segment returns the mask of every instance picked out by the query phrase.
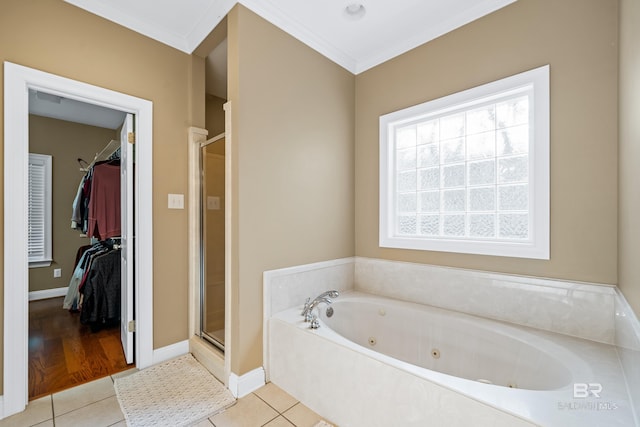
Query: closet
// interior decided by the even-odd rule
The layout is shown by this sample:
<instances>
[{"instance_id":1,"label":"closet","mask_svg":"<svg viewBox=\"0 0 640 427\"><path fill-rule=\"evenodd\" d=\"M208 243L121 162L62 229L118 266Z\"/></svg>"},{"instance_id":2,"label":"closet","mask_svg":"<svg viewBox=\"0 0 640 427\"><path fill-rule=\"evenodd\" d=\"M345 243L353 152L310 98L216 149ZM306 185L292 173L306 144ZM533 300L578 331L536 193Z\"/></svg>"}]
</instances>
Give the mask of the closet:
<instances>
[{"instance_id":1,"label":"closet","mask_svg":"<svg viewBox=\"0 0 640 427\"><path fill-rule=\"evenodd\" d=\"M93 244L81 246L76 253L76 262L63 305L64 309L80 312L80 322L90 326L93 332L107 326L119 325L121 312L121 259L120 248L121 244L120 141L112 140L95 158L87 168L80 168L86 173L80 181L71 210L71 227L86 237L90 237ZM85 162L79 158L77 162L81 165Z\"/></svg>"},{"instance_id":2,"label":"closet","mask_svg":"<svg viewBox=\"0 0 640 427\"><path fill-rule=\"evenodd\" d=\"M133 282L122 282L123 273L127 271L122 255L124 246L123 213L129 197L124 197L120 187L123 178L121 146L122 134L126 135L126 115L120 112L119 124L105 126L84 124L31 114L29 118L29 151L51 155L53 165L52 220L52 261L50 267L29 268L29 400L119 372L134 366L126 360L122 339L122 290L132 293Z\"/></svg>"}]
</instances>

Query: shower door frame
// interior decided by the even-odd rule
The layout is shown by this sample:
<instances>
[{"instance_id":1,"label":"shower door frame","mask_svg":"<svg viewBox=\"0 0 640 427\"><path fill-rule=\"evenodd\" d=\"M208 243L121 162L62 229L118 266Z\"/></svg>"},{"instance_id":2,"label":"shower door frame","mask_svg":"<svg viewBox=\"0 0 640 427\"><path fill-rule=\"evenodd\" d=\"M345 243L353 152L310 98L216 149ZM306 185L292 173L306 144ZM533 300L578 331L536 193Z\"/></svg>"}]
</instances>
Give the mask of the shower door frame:
<instances>
[{"instance_id":1,"label":"shower door frame","mask_svg":"<svg viewBox=\"0 0 640 427\"><path fill-rule=\"evenodd\" d=\"M197 335L217 348L224 353L225 351L225 342L221 342L205 330L205 301L207 280L206 271L206 252L207 248L204 234L206 217L205 215L207 203L204 192L205 186L205 175L204 158L206 155L205 148L208 146L225 138L226 134L224 132L216 136L200 143L199 169L200 173L199 187L200 199L200 258L199 315L199 327L197 331ZM227 327L225 318L225 336ZM225 165L225 178L226 176L226 163ZM227 233L225 229L225 242ZM226 312L226 303L225 305L225 314Z\"/></svg>"},{"instance_id":2,"label":"shower door frame","mask_svg":"<svg viewBox=\"0 0 640 427\"><path fill-rule=\"evenodd\" d=\"M189 214L189 337L202 341L198 334L200 326L200 276L201 272L200 235L200 183L201 177L199 164L201 144L207 140L208 130L196 127L189 127L189 196L188 200ZM231 362L233 355L232 326L231 322L233 309L232 298L232 284L235 279L232 268L232 260L231 256L233 248L231 232L234 223L233 219L232 168L233 155L232 150L233 143L232 130L232 102L224 103L225 119L225 255L225 348L224 353L212 346L204 346L210 349L215 370L221 374L214 374L236 395L237 389L230 387L231 369Z\"/></svg>"}]
</instances>

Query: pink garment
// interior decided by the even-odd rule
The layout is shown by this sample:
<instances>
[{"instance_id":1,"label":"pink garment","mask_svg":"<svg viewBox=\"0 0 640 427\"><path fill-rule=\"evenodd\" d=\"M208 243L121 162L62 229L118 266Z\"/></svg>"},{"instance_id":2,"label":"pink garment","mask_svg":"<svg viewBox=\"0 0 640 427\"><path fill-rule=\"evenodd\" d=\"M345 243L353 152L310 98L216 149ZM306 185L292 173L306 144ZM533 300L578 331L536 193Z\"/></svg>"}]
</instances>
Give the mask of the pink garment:
<instances>
[{"instance_id":1,"label":"pink garment","mask_svg":"<svg viewBox=\"0 0 640 427\"><path fill-rule=\"evenodd\" d=\"M104 163L94 166L92 179L88 215L88 236L92 237L96 237L100 240L121 235L121 212L120 179L120 166Z\"/></svg>"}]
</instances>

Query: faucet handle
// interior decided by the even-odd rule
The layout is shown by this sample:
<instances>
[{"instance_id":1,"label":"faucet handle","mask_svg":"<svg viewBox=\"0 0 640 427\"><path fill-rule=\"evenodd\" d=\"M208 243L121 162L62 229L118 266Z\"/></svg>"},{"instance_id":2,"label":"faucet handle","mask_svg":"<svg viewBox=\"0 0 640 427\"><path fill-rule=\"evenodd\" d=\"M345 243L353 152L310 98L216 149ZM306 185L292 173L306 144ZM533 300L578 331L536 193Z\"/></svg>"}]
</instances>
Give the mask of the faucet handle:
<instances>
[{"instance_id":1,"label":"faucet handle","mask_svg":"<svg viewBox=\"0 0 640 427\"><path fill-rule=\"evenodd\" d=\"M305 302L303 308L303 310L301 314L302 315L304 316L306 314L308 307L309 309L310 301L310 297L308 297Z\"/></svg>"},{"instance_id":2,"label":"faucet handle","mask_svg":"<svg viewBox=\"0 0 640 427\"><path fill-rule=\"evenodd\" d=\"M320 323L316 315L313 315L310 325L310 329L317 329L320 327Z\"/></svg>"}]
</instances>

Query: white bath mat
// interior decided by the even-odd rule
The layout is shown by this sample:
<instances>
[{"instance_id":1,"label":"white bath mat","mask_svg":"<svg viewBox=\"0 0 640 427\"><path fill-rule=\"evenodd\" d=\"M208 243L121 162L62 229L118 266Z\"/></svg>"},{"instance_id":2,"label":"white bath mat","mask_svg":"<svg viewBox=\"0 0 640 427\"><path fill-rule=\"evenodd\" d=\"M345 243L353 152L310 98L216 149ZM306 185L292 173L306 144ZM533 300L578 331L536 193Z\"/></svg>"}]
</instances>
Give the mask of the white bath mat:
<instances>
[{"instance_id":1,"label":"white bath mat","mask_svg":"<svg viewBox=\"0 0 640 427\"><path fill-rule=\"evenodd\" d=\"M313 427L334 427L333 425L323 420L319 422Z\"/></svg>"},{"instance_id":2,"label":"white bath mat","mask_svg":"<svg viewBox=\"0 0 640 427\"><path fill-rule=\"evenodd\" d=\"M229 391L201 365L190 354L180 357L115 380L116 394L128 426L132 427L153 426L186 426L209 417L230 406L235 400Z\"/></svg>"}]
</instances>

